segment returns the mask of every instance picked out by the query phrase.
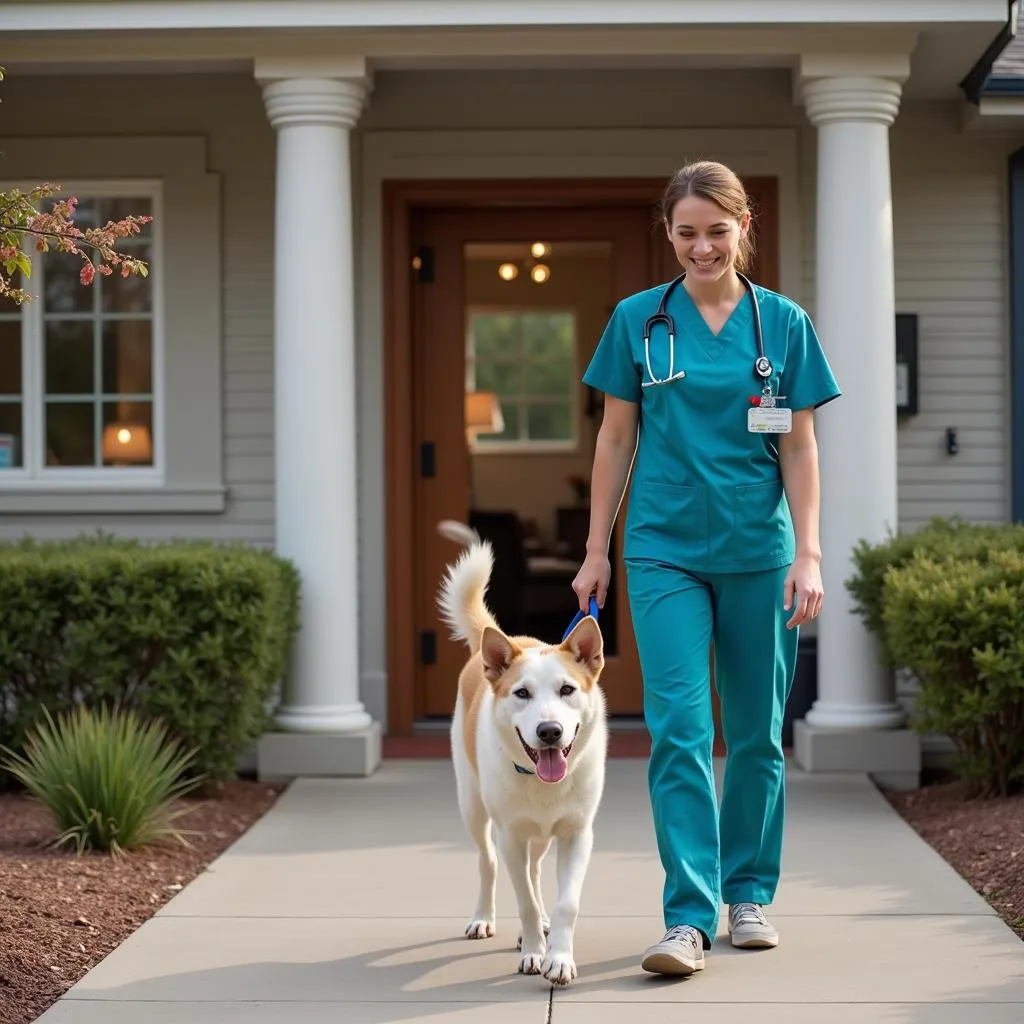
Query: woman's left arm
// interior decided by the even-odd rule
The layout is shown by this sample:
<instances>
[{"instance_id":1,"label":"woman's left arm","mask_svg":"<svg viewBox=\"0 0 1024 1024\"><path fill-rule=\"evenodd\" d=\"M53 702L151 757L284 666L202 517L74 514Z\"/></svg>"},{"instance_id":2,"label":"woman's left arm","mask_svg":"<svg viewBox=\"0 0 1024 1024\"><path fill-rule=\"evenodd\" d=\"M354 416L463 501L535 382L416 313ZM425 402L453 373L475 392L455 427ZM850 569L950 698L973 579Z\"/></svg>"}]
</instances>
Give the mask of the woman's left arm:
<instances>
[{"instance_id":1,"label":"woman's left arm","mask_svg":"<svg viewBox=\"0 0 1024 1024\"><path fill-rule=\"evenodd\" d=\"M823 587L820 572L821 554L819 532L820 488L818 450L814 431L813 408L804 408L793 413L791 432L779 435L780 464L784 487L793 520L796 542L796 556L784 582L785 608L795 607L786 628L802 625L817 617L823 602Z\"/></svg>"}]
</instances>

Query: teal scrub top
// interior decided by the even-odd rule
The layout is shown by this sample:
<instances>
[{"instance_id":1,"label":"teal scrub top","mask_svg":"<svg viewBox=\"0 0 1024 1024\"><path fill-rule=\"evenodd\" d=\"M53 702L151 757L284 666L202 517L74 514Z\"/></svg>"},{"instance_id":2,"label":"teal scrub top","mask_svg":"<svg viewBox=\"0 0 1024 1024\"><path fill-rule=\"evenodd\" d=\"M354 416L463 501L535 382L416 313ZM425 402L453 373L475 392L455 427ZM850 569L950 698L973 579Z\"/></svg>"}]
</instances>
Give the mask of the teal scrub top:
<instances>
[{"instance_id":1,"label":"teal scrub top","mask_svg":"<svg viewBox=\"0 0 1024 1024\"><path fill-rule=\"evenodd\" d=\"M752 397L762 394L752 368L757 354L751 298L746 292L717 336L710 330L682 283L673 290L666 309L676 320L674 371L685 370L684 378L643 388L641 382L648 378L643 343L644 322L657 308L667 283L622 299L614 310L582 381L605 393L639 405L639 436L626 520L623 556L628 559L659 561L696 572L742 572L773 569L791 563L795 556L795 533L782 482L776 434L751 433L746 426ZM808 314L791 300L756 284L765 352L775 369L770 384L778 405L796 411L820 406L841 394ZM657 380L669 376L668 330L659 322L650 336L650 362Z\"/></svg>"}]
</instances>

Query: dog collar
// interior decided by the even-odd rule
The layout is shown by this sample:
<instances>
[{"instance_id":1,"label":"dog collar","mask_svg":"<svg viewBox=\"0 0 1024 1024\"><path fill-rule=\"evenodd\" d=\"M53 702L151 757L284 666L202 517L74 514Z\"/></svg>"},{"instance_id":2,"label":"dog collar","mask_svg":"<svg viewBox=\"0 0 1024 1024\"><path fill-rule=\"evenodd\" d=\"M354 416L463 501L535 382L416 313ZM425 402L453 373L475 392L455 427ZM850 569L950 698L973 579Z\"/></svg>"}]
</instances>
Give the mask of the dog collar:
<instances>
[{"instance_id":1,"label":"dog collar","mask_svg":"<svg viewBox=\"0 0 1024 1024\"><path fill-rule=\"evenodd\" d=\"M527 775L532 775L536 773L528 769L523 767L517 763L513 761L513 765L517 773Z\"/></svg>"}]
</instances>

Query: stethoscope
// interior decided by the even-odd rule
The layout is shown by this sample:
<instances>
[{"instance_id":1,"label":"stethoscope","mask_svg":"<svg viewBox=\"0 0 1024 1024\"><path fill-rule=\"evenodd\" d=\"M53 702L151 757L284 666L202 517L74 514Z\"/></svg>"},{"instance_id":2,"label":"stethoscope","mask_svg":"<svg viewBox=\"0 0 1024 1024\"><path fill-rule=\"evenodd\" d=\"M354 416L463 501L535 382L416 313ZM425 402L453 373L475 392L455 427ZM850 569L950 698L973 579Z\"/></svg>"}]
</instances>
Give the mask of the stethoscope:
<instances>
[{"instance_id":1,"label":"stethoscope","mask_svg":"<svg viewBox=\"0 0 1024 1024\"><path fill-rule=\"evenodd\" d=\"M647 318L644 327L644 343L646 367L650 379L642 382L643 388L667 383L686 377L686 370L674 371L674 358L675 326L674 319L666 310L668 300L672 292L686 277L685 272L671 281L662 295L656 312ZM765 384L774 372L773 365L766 356L764 350L759 306L753 285L747 277L737 271L737 276L741 281L749 294L752 304L757 354L753 367L755 378ZM659 323L664 324L668 333L669 349L669 363L668 376L662 380L654 376L650 360L650 337L654 326Z\"/></svg>"}]
</instances>

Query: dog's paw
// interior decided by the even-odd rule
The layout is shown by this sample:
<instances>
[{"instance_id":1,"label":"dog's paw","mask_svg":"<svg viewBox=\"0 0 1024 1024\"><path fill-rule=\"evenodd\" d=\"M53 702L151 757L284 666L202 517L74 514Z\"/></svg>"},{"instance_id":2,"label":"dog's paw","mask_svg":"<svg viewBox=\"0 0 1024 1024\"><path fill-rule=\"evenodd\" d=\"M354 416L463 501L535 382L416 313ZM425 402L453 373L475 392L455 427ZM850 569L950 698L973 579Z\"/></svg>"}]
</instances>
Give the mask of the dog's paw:
<instances>
[{"instance_id":1,"label":"dog's paw","mask_svg":"<svg viewBox=\"0 0 1024 1024\"><path fill-rule=\"evenodd\" d=\"M530 975L540 974L541 972L543 958L542 954L526 954L521 957L518 969L518 973Z\"/></svg>"},{"instance_id":2,"label":"dog's paw","mask_svg":"<svg viewBox=\"0 0 1024 1024\"><path fill-rule=\"evenodd\" d=\"M484 939L494 937L496 930L494 920L478 919L474 919L467 927L464 934L470 939Z\"/></svg>"},{"instance_id":3,"label":"dog's paw","mask_svg":"<svg viewBox=\"0 0 1024 1024\"><path fill-rule=\"evenodd\" d=\"M541 966L541 973L552 985L561 986L568 986L577 976L577 969L571 954L548 953Z\"/></svg>"}]
</instances>

